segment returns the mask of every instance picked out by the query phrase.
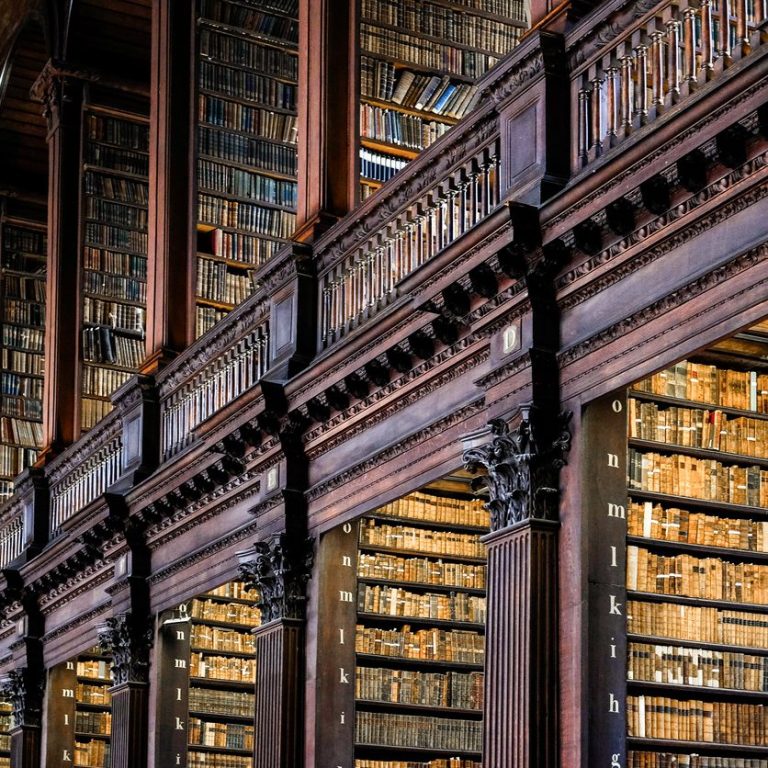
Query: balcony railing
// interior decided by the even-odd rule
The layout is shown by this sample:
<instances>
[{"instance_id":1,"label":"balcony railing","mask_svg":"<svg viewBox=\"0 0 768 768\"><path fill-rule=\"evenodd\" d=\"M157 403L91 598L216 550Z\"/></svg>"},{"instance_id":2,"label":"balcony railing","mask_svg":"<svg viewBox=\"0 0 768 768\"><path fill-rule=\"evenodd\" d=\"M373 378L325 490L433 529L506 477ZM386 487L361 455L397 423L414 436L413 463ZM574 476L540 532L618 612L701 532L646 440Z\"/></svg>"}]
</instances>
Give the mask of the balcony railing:
<instances>
[{"instance_id":1,"label":"balcony railing","mask_svg":"<svg viewBox=\"0 0 768 768\"><path fill-rule=\"evenodd\" d=\"M202 365L177 384L178 366L172 366L163 375L161 386L161 457L166 460L184 449L193 440L195 428L256 384L267 371L269 359L269 320L265 319L255 329L251 330L222 351L214 360ZM207 334L196 346L204 345L210 341ZM232 321L224 321L223 326Z\"/></svg>"},{"instance_id":2,"label":"balcony railing","mask_svg":"<svg viewBox=\"0 0 768 768\"><path fill-rule=\"evenodd\" d=\"M621 34L593 60L577 70L574 85L574 114L578 116L577 159L576 167L583 167L645 125L654 120L763 44L766 18L766 0L701 0L701 2L662 2L649 14Z\"/></svg>"},{"instance_id":3,"label":"balcony railing","mask_svg":"<svg viewBox=\"0 0 768 768\"><path fill-rule=\"evenodd\" d=\"M54 538L59 532L62 524L103 494L119 479L122 468L122 424L119 412L113 411L97 426L52 462L47 469L50 485L50 536Z\"/></svg>"},{"instance_id":4,"label":"balcony railing","mask_svg":"<svg viewBox=\"0 0 768 768\"><path fill-rule=\"evenodd\" d=\"M21 498L15 497L13 502L5 507L0 522L0 568L4 568L10 563L21 555L24 549L24 517L25 513L24 502Z\"/></svg>"}]
</instances>

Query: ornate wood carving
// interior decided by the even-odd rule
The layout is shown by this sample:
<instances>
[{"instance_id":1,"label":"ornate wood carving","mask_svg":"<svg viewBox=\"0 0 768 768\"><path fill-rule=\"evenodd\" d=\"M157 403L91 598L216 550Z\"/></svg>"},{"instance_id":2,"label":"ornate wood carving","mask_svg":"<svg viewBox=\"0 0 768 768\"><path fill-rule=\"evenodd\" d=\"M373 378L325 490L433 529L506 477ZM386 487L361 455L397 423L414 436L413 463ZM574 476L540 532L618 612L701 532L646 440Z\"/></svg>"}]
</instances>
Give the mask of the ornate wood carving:
<instances>
[{"instance_id":1,"label":"ornate wood carving","mask_svg":"<svg viewBox=\"0 0 768 768\"><path fill-rule=\"evenodd\" d=\"M148 681L149 661L149 654L152 643L152 631L148 618L138 617L132 613L125 613L107 619L105 625L99 629L98 637L99 645L103 652L112 656L112 673L115 686L130 682L138 682L143 683Z\"/></svg>"},{"instance_id":2,"label":"ornate wood carving","mask_svg":"<svg viewBox=\"0 0 768 768\"><path fill-rule=\"evenodd\" d=\"M40 726L42 722L42 711L45 680L41 670L35 670L29 667L23 667L17 670L11 670L0 685L1 696L10 703L15 727L28 726Z\"/></svg>"}]
</instances>

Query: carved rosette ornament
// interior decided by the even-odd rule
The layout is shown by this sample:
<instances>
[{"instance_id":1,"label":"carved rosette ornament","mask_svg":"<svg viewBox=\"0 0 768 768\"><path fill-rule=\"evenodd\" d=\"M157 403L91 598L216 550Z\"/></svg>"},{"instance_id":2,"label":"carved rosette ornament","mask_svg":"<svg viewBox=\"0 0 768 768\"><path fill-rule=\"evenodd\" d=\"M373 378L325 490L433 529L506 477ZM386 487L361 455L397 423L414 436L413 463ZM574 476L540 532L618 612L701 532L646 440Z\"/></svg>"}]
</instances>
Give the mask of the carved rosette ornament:
<instances>
[{"instance_id":1,"label":"carved rosette ornament","mask_svg":"<svg viewBox=\"0 0 768 768\"><path fill-rule=\"evenodd\" d=\"M112 657L112 675L114 686L130 682L148 683L149 655L152 644L152 630L148 619L138 619L130 612L106 619L105 625L98 630L98 643L102 652Z\"/></svg>"},{"instance_id":2,"label":"carved rosette ornament","mask_svg":"<svg viewBox=\"0 0 768 768\"><path fill-rule=\"evenodd\" d=\"M35 675L27 666L18 670L11 670L0 685L0 696L11 705L15 727L28 726L40 726L42 722L42 707L45 681L43 675Z\"/></svg>"},{"instance_id":3,"label":"carved rosette ornament","mask_svg":"<svg viewBox=\"0 0 768 768\"><path fill-rule=\"evenodd\" d=\"M250 553L251 558L239 566L242 580L251 588L257 589L261 598L256 602L261 612L261 623L265 624L277 619L305 619L306 585L310 577L314 559L313 540L307 537L294 537L284 533L267 541L258 542Z\"/></svg>"},{"instance_id":4,"label":"carved rosette ornament","mask_svg":"<svg viewBox=\"0 0 768 768\"><path fill-rule=\"evenodd\" d=\"M526 413L513 431L502 419L495 419L488 423L493 437L490 443L466 451L463 458L467 470L475 474L482 467L486 472L475 480L488 488L490 499L485 505L491 516L491 530L496 531L530 519L556 520L558 512L559 492L559 471L566 463L566 455L570 447L571 435L568 426L571 414L563 412L557 417L554 426L555 437L545 446L538 445L534 438L531 424Z\"/></svg>"}]
</instances>

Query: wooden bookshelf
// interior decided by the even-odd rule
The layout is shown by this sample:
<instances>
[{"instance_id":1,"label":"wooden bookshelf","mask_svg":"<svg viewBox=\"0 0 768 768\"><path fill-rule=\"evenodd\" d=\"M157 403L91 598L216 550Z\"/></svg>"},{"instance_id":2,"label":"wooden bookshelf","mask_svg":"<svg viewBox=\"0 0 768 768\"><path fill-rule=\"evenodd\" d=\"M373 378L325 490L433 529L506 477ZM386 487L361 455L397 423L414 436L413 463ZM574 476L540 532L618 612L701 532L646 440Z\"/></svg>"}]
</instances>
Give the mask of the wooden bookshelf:
<instances>
[{"instance_id":1,"label":"wooden bookshelf","mask_svg":"<svg viewBox=\"0 0 768 768\"><path fill-rule=\"evenodd\" d=\"M448 0L390 0L386 2L363 0L360 13L360 84L360 173L366 181L360 188L363 200L374 190L366 180L386 181L404 167L407 162L438 139L471 108L475 92L474 81L482 76L516 45L527 23L523 3L480 0L471 3Z\"/></svg>"},{"instance_id":2,"label":"wooden bookshelf","mask_svg":"<svg viewBox=\"0 0 768 768\"><path fill-rule=\"evenodd\" d=\"M13 724L11 704L5 701L0 701L0 768L10 768L11 752L11 742L10 731Z\"/></svg>"},{"instance_id":3,"label":"wooden bookshelf","mask_svg":"<svg viewBox=\"0 0 768 768\"><path fill-rule=\"evenodd\" d=\"M758 370L684 361L635 385L627 402L628 430L629 503L626 510L627 686L627 732L628 764L637 768L664 768L668 765L736 767L765 756L766 728L762 712L768 700L768 662L762 650L768 637L768 540L768 476L766 472L766 376Z\"/></svg>"},{"instance_id":4,"label":"wooden bookshelf","mask_svg":"<svg viewBox=\"0 0 768 768\"><path fill-rule=\"evenodd\" d=\"M42 403L43 391L46 285L46 228L38 222L1 215L0 220L0 304L2 308L0 350L2 369L0 387L0 500L7 498L13 493L13 479L24 469L34 463L42 441Z\"/></svg>"},{"instance_id":5,"label":"wooden bookshelf","mask_svg":"<svg viewBox=\"0 0 768 768\"><path fill-rule=\"evenodd\" d=\"M81 429L89 430L112 409L109 396L141 366L145 351L148 214L149 126L145 117L127 112L88 104L83 117L83 155L82 180L83 240L81 302L82 369L81 374Z\"/></svg>"},{"instance_id":6,"label":"wooden bookshelf","mask_svg":"<svg viewBox=\"0 0 768 768\"><path fill-rule=\"evenodd\" d=\"M197 191L198 250L196 288L196 338L202 335L253 291L251 274L275 255L295 230L297 153L296 148L296 92L298 80L298 5L296 0L276 0L267 4L243 0L200 0L198 6L197 55L198 108L197 123Z\"/></svg>"}]
</instances>

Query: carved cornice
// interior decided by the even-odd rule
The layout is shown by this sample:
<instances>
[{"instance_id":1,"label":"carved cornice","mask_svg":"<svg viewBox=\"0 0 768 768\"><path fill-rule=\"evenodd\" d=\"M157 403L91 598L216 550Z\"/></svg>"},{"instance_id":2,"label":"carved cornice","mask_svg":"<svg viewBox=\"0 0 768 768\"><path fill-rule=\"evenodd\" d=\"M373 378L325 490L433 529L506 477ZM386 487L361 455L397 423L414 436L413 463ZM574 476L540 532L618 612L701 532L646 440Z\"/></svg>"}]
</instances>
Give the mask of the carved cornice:
<instances>
[{"instance_id":1,"label":"carved cornice","mask_svg":"<svg viewBox=\"0 0 768 768\"><path fill-rule=\"evenodd\" d=\"M480 398L396 443L376 453L372 456L326 480L310 489L306 496L309 501L314 501L346 484L353 488L352 481L395 458L441 434L448 429L467 420L485 407L484 400ZM419 451L419 459L427 458L433 453L444 449L444 445L440 445L435 451ZM356 494L354 490L340 498L334 497L334 501L340 503ZM405 470L403 467L392 474Z\"/></svg>"},{"instance_id":2,"label":"carved cornice","mask_svg":"<svg viewBox=\"0 0 768 768\"><path fill-rule=\"evenodd\" d=\"M554 419L554 430L548 424L547 433L554 431L555 435L549 445L540 445L533 435L538 431L526 412L516 428L511 431L505 421L496 418L489 423L492 439L490 443L467 450L463 458L467 469L474 474L482 467L486 472L477 479L488 488L490 500L485 504L491 515L491 531L497 531L530 519L557 520L560 494L559 487L559 470L567 463L565 458L570 448L571 435L568 427L571 413L562 413ZM537 419L551 418L542 414Z\"/></svg>"},{"instance_id":3,"label":"carved cornice","mask_svg":"<svg viewBox=\"0 0 768 768\"><path fill-rule=\"evenodd\" d=\"M73 98L72 89L79 86L84 81L99 81L99 74L92 70L72 68L63 62L53 59L49 59L30 89L30 96L33 100L43 104L43 113L45 117L49 118L60 112L63 106Z\"/></svg>"},{"instance_id":4,"label":"carved cornice","mask_svg":"<svg viewBox=\"0 0 768 768\"><path fill-rule=\"evenodd\" d=\"M42 669L34 670L28 667L23 667L17 670L11 670L0 684L0 693L3 699L11 704L13 718L15 727L28 726L38 727L42 725L42 715L45 678Z\"/></svg>"},{"instance_id":5,"label":"carved cornice","mask_svg":"<svg viewBox=\"0 0 768 768\"><path fill-rule=\"evenodd\" d=\"M264 624L277 619L305 619L306 585L311 575L314 559L313 540L282 533L267 541L257 542L248 554L248 559L241 562L239 568L240 576L249 588L257 589L259 596L257 604L261 612L261 623Z\"/></svg>"},{"instance_id":6,"label":"carved cornice","mask_svg":"<svg viewBox=\"0 0 768 768\"><path fill-rule=\"evenodd\" d=\"M40 605L46 615L84 594L91 592L96 588L110 580L113 574L113 567L111 563L101 561L93 565L86 567L69 577L55 577L40 583Z\"/></svg>"},{"instance_id":7,"label":"carved cornice","mask_svg":"<svg viewBox=\"0 0 768 768\"><path fill-rule=\"evenodd\" d=\"M149 658L153 635L150 617L139 617L129 612L105 619L105 625L98 630L98 643L101 650L112 658L111 672L114 684L118 685L133 682L148 683Z\"/></svg>"},{"instance_id":8,"label":"carved cornice","mask_svg":"<svg viewBox=\"0 0 768 768\"><path fill-rule=\"evenodd\" d=\"M54 630L45 634L43 640L47 645L59 638L69 633L78 626L87 625L91 625L109 609L109 604L104 604L87 612L79 615L67 623L59 626Z\"/></svg>"}]
</instances>

